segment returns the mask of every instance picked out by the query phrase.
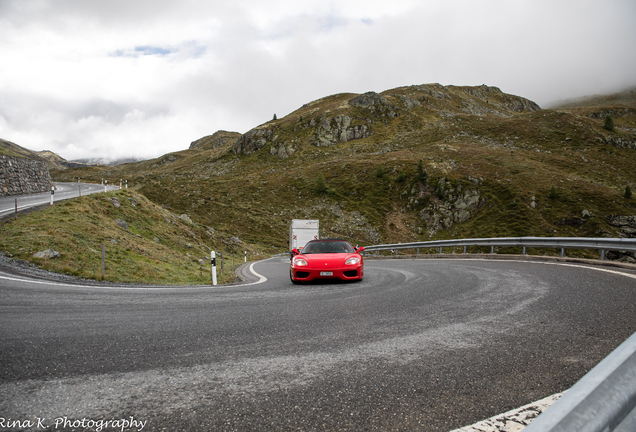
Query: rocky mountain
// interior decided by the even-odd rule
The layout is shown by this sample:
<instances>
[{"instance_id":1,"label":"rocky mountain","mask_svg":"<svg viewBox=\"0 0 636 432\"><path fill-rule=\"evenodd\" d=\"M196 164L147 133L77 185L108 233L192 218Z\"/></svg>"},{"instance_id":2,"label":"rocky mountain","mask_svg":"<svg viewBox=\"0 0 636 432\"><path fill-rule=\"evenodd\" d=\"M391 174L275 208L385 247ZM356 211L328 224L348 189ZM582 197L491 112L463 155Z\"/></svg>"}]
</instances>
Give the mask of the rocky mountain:
<instances>
[{"instance_id":1,"label":"rocky mountain","mask_svg":"<svg viewBox=\"0 0 636 432\"><path fill-rule=\"evenodd\" d=\"M36 152L39 157L45 160L50 170L55 169L61 169L80 168L94 165L76 161L69 161L65 159L53 152L48 150Z\"/></svg>"},{"instance_id":2,"label":"rocky mountain","mask_svg":"<svg viewBox=\"0 0 636 432\"><path fill-rule=\"evenodd\" d=\"M258 126L244 134L220 132L193 142L189 149L142 162L115 167L52 173L59 180L71 175L122 178L153 200L208 226L275 249L284 247L290 218L320 218L322 235L344 237L361 244L467 237L540 236L610 236L629 235L611 217L636 215L635 198L626 198L628 187L634 187L636 167L636 105L628 95L609 103L561 106L557 109L541 109L536 103L485 85L472 87L431 84L396 88L379 93L332 95L306 104L290 114ZM606 115L612 117L614 128L607 129L604 122Z\"/></svg>"},{"instance_id":3,"label":"rocky mountain","mask_svg":"<svg viewBox=\"0 0 636 432\"><path fill-rule=\"evenodd\" d=\"M197 140L192 142L189 148L192 149L201 149L199 150L213 149L221 147L226 147L228 144L233 143L242 135L237 132L217 131L212 135L206 136Z\"/></svg>"}]
</instances>

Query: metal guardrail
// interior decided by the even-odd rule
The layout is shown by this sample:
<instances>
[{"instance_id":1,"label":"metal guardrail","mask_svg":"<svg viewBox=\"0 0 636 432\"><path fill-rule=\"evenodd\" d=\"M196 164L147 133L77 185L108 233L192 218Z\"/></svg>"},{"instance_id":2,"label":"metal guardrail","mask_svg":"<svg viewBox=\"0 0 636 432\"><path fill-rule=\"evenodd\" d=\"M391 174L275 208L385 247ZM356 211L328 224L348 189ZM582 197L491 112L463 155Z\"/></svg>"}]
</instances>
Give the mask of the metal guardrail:
<instances>
[{"instance_id":1,"label":"metal guardrail","mask_svg":"<svg viewBox=\"0 0 636 432\"><path fill-rule=\"evenodd\" d=\"M630 432L636 431L636 332L581 379L556 402L536 418L525 428L524 432Z\"/></svg>"},{"instance_id":2,"label":"metal guardrail","mask_svg":"<svg viewBox=\"0 0 636 432\"><path fill-rule=\"evenodd\" d=\"M636 239L624 238L600 238L568 237L506 237L502 238L491 238L444 240L421 242L388 244L365 246L365 252L369 252L385 250L416 249L419 255L419 249L426 248L439 248L440 254L444 248L453 247L464 247L464 254L467 246L490 246L493 254L495 247L523 247L523 254L526 255L526 248L552 248L561 249L561 256L565 255L565 249L592 249L601 251L601 260L605 260L605 251L621 251L636 252Z\"/></svg>"}]
</instances>

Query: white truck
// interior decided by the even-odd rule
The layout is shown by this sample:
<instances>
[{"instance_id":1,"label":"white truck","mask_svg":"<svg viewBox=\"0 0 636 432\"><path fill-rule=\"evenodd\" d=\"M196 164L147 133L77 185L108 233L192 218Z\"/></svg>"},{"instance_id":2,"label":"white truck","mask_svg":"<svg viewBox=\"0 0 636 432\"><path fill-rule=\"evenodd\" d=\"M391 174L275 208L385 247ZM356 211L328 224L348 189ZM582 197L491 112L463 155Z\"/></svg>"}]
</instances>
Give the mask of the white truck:
<instances>
[{"instance_id":1,"label":"white truck","mask_svg":"<svg viewBox=\"0 0 636 432\"><path fill-rule=\"evenodd\" d=\"M294 249L300 250L310 241L319 239L319 220L300 220L296 219L291 221L289 236L289 249L290 253Z\"/></svg>"}]
</instances>

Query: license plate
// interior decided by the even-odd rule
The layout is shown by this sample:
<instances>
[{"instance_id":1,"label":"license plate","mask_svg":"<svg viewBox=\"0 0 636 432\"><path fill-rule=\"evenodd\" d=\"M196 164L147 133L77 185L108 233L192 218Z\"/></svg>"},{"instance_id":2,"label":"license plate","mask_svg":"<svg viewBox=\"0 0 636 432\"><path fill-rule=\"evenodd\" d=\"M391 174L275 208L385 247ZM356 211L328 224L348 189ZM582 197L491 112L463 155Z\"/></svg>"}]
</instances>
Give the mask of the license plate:
<instances>
[{"instance_id":1,"label":"license plate","mask_svg":"<svg viewBox=\"0 0 636 432\"><path fill-rule=\"evenodd\" d=\"M320 272L320 276L333 276L333 272L332 272L322 271L324 272Z\"/></svg>"}]
</instances>

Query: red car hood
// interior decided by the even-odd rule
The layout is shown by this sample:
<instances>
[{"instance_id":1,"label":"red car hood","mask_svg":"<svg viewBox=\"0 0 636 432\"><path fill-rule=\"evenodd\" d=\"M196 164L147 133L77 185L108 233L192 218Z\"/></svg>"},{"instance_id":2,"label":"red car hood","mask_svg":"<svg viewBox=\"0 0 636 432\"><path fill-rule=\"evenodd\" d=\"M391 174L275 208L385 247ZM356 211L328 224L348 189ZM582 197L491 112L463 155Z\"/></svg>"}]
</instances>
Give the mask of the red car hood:
<instances>
[{"instance_id":1,"label":"red car hood","mask_svg":"<svg viewBox=\"0 0 636 432\"><path fill-rule=\"evenodd\" d=\"M326 254L310 254L302 255L308 262L309 266L316 267L322 267L326 268L337 267L343 266L347 259L353 256L359 256L355 253L328 253Z\"/></svg>"}]
</instances>

